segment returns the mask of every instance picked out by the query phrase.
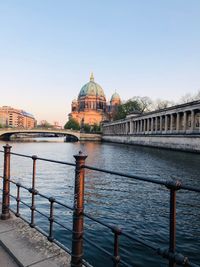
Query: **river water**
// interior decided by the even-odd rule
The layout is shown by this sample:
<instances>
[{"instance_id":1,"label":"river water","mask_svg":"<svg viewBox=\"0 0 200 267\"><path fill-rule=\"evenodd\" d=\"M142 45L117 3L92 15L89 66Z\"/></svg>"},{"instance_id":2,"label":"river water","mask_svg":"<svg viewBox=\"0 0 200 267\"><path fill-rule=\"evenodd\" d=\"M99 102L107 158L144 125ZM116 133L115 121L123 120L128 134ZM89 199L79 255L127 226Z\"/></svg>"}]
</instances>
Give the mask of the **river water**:
<instances>
[{"instance_id":1,"label":"river water","mask_svg":"<svg viewBox=\"0 0 200 267\"><path fill-rule=\"evenodd\" d=\"M167 247L168 242L169 202L169 192L165 187L148 183L133 180L129 178L124 178L92 171L86 171L85 190L85 211L95 217L107 223L121 227L125 231L140 240L151 243L156 247ZM133 174L137 174L162 180L177 179L188 185L200 187L200 154L194 154L160 149L107 143L81 142L74 143L52 142L56 140L51 138L51 142L10 142L13 152L39 156L63 161L74 162L73 156L81 150L88 155L86 163L93 166ZM180 190L177 194L177 251L189 257L193 263L200 264L200 194ZM73 206L74 174L74 167L37 161L37 167L36 186L40 192L54 197L66 204ZM121 258L130 264L128 266L146 266L150 267L161 266L168 266L167 262L150 249L136 242L120 237L120 250ZM113 252L113 235L109 230L87 219L85 219L85 236L103 248ZM21 158L11 155L11 177L31 188L32 159ZM107 256L88 244L85 244L84 258L96 267L107 267L112 266L112 262ZM55 219L71 229L72 217L71 211L55 205ZM58 226L54 226L54 237L70 248L71 244L71 233ZM36 195L36 205L38 210L49 216L49 202ZM36 214L36 222L43 230L48 231L48 221L43 216ZM30 210L21 204L20 213L30 220ZM21 196L22 200L31 203L31 197L22 189ZM0 153L0 173L3 169L3 155ZM16 187L11 186L12 194L16 195ZM12 207L17 207L12 199ZM0 142L1 147L5 144Z\"/></svg>"}]
</instances>

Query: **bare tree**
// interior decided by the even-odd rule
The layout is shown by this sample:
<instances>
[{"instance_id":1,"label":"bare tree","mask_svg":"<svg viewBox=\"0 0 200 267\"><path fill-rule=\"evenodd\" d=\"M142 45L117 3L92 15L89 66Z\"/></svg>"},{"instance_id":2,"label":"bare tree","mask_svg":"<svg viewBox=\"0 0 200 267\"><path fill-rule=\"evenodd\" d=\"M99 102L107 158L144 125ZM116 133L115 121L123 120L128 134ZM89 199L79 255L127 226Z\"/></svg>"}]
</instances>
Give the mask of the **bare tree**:
<instances>
[{"instance_id":1,"label":"bare tree","mask_svg":"<svg viewBox=\"0 0 200 267\"><path fill-rule=\"evenodd\" d=\"M190 93L186 93L188 94L183 95L180 100L180 103L187 103L193 101L193 97Z\"/></svg>"},{"instance_id":2,"label":"bare tree","mask_svg":"<svg viewBox=\"0 0 200 267\"><path fill-rule=\"evenodd\" d=\"M156 100L155 100L153 104L154 108L154 110L158 110L167 108L172 106L176 104L172 101L166 100L158 99Z\"/></svg>"},{"instance_id":3,"label":"bare tree","mask_svg":"<svg viewBox=\"0 0 200 267\"><path fill-rule=\"evenodd\" d=\"M195 100L200 100L200 91L199 89L195 97Z\"/></svg>"},{"instance_id":4,"label":"bare tree","mask_svg":"<svg viewBox=\"0 0 200 267\"><path fill-rule=\"evenodd\" d=\"M139 104L141 108L141 111L142 113L147 112L152 110L153 102L150 98L146 96L143 97L137 96L133 97L131 100L133 101L137 101Z\"/></svg>"},{"instance_id":5,"label":"bare tree","mask_svg":"<svg viewBox=\"0 0 200 267\"><path fill-rule=\"evenodd\" d=\"M189 93L186 94L181 97L180 102L181 103L186 103L197 100L200 100L200 90L198 90L198 92L192 95Z\"/></svg>"}]
</instances>

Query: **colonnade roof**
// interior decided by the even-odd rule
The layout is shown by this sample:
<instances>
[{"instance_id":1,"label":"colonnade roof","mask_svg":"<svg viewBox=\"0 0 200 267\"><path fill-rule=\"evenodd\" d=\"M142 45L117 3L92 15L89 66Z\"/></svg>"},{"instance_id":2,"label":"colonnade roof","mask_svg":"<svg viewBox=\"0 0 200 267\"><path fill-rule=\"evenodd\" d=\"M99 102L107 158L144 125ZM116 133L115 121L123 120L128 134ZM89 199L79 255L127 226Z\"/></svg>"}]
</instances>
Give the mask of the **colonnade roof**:
<instances>
[{"instance_id":1,"label":"colonnade roof","mask_svg":"<svg viewBox=\"0 0 200 267\"><path fill-rule=\"evenodd\" d=\"M189 102L181 104L175 105L170 107L157 110L152 111L138 115L137 117L139 117L157 114L161 113L165 113L164 114L168 112L170 113L183 112L188 109L188 110L198 108L200 109L200 100L196 100L196 101Z\"/></svg>"},{"instance_id":2,"label":"colonnade roof","mask_svg":"<svg viewBox=\"0 0 200 267\"><path fill-rule=\"evenodd\" d=\"M139 119L145 117L152 116L150 117L158 116L162 116L175 113L183 112L189 110L199 109L200 111L200 100L196 100L196 101L189 102L181 104L158 110L155 110L150 112L137 114L135 113L127 115L128 116L124 119L111 122L105 123L106 124L116 124L125 122L130 119Z\"/></svg>"}]
</instances>

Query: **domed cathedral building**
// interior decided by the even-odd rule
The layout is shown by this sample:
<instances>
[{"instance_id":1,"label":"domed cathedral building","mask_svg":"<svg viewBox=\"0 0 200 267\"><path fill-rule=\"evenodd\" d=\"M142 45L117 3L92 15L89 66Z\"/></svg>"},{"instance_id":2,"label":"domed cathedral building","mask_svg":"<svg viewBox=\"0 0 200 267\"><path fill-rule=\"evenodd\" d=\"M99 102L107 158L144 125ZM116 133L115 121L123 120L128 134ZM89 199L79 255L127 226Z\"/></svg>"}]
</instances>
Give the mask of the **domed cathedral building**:
<instances>
[{"instance_id":1,"label":"domed cathedral building","mask_svg":"<svg viewBox=\"0 0 200 267\"><path fill-rule=\"evenodd\" d=\"M78 121L80 125L84 123L85 124L93 125L97 124L98 125L103 121L107 121L112 119L114 112L116 112L117 106L121 104L121 100L119 95L116 92L112 95L110 103L108 105L107 102L106 97L103 90L101 86L94 81L94 80L93 72L90 77L90 81L83 86L80 90L77 101L76 99L72 101L71 109L71 113L69 115L69 119L72 118Z\"/></svg>"}]
</instances>

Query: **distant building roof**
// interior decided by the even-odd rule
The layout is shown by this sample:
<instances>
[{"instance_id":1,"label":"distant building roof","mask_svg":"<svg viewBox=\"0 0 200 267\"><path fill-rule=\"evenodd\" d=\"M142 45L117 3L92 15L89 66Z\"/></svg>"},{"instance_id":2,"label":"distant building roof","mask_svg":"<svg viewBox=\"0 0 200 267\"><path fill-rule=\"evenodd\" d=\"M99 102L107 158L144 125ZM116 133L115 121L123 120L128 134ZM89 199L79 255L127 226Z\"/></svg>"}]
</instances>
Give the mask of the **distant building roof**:
<instances>
[{"instance_id":1,"label":"distant building roof","mask_svg":"<svg viewBox=\"0 0 200 267\"><path fill-rule=\"evenodd\" d=\"M34 116L31 114L25 111L22 111L22 115L29 117L34 119Z\"/></svg>"}]
</instances>

